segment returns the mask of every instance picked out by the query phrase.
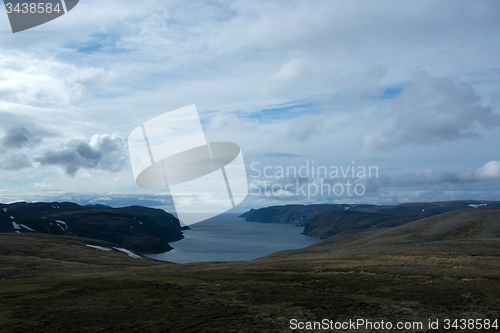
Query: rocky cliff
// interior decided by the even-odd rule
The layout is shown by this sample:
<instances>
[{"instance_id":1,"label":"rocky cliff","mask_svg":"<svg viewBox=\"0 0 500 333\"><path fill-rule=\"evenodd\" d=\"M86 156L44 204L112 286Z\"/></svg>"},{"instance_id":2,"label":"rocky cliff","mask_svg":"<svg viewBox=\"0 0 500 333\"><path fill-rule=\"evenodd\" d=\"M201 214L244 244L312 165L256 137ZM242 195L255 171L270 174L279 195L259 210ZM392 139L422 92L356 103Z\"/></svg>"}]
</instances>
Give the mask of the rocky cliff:
<instances>
[{"instance_id":1,"label":"rocky cliff","mask_svg":"<svg viewBox=\"0 0 500 333\"><path fill-rule=\"evenodd\" d=\"M81 206L71 202L35 203L20 202L12 204L0 204L0 232L9 233L42 233L56 235L64 235L89 238L106 241L134 251L145 253L158 253L173 249L167 242L173 242L183 238L179 221L176 217L162 210L138 206L134 206L119 208L113 208L101 205L91 206Z\"/></svg>"}]
</instances>

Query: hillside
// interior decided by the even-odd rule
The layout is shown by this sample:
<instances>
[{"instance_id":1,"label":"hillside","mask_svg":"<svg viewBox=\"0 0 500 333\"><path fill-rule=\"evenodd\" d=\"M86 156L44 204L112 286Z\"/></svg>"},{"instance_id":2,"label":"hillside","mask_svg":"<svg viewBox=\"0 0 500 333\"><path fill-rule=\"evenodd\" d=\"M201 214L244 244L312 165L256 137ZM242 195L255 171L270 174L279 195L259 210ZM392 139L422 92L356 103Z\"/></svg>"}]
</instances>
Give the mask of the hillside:
<instances>
[{"instance_id":1,"label":"hillside","mask_svg":"<svg viewBox=\"0 0 500 333\"><path fill-rule=\"evenodd\" d=\"M322 238L327 238L340 233L349 231L374 228L385 228L398 226L419 219L436 215L437 213L428 212L393 215L373 213L351 210L353 211L328 211L314 216L304 228L303 234L314 236Z\"/></svg>"},{"instance_id":2,"label":"hillside","mask_svg":"<svg viewBox=\"0 0 500 333\"><path fill-rule=\"evenodd\" d=\"M431 202L406 203L395 205L374 206L356 210L372 213L385 214L390 215L411 214L430 213L439 214L455 210L486 207L500 207L500 201L487 201L465 200L457 200L453 201Z\"/></svg>"},{"instance_id":3,"label":"hillside","mask_svg":"<svg viewBox=\"0 0 500 333\"><path fill-rule=\"evenodd\" d=\"M376 253L398 253L448 252L461 253L469 255L475 255L487 253L496 256L500 255L500 208L483 208L474 209L465 209L453 211L407 223L396 227L379 229L361 230L342 233L302 249L279 252L271 255L266 258L301 258L306 257L310 259L341 257L345 255Z\"/></svg>"},{"instance_id":4,"label":"hillside","mask_svg":"<svg viewBox=\"0 0 500 333\"><path fill-rule=\"evenodd\" d=\"M21 202L12 204L0 204L0 232L7 233L42 233L54 235L65 235L95 239L109 242L125 248L143 253L158 253L173 249L168 243L183 239L182 229L178 219L172 215L162 210L138 206L115 208L100 205L94 206L81 206L74 203L65 202L61 203L29 203Z\"/></svg>"},{"instance_id":5,"label":"hillside","mask_svg":"<svg viewBox=\"0 0 500 333\"><path fill-rule=\"evenodd\" d=\"M484 202L470 201L451 201L449 202L417 203L408 203L391 206L378 206L365 208L359 208L355 207L347 211L330 211L321 213L314 216L305 227L303 233L309 235L325 238L344 232L349 231L365 229L393 227L424 218L460 209L481 209L485 207L500 207L500 202L488 201Z\"/></svg>"}]
</instances>

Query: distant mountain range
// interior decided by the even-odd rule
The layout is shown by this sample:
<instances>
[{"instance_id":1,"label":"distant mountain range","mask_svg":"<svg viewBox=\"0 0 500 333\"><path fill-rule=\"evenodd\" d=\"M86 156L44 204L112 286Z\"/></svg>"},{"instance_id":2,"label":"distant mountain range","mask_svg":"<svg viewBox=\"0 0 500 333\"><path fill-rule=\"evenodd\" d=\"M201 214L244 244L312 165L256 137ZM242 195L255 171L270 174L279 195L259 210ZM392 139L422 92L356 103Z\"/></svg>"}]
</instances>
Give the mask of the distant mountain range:
<instances>
[{"instance_id":1,"label":"distant mountain range","mask_svg":"<svg viewBox=\"0 0 500 333\"><path fill-rule=\"evenodd\" d=\"M280 223L299 224L304 225L304 234L327 238L348 231L367 229L393 227L401 225L417 220L460 209L471 209L485 207L500 207L500 202L496 201L449 201L447 202L417 203L408 203L396 205L379 206L373 205L326 204L318 205L294 205L274 206L248 211L240 216L251 222Z\"/></svg>"},{"instance_id":2,"label":"distant mountain range","mask_svg":"<svg viewBox=\"0 0 500 333\"><path fill-rule=\"evenodd\" d=\"M295 205L273 206L257 209L252 209L238 217L246 218L246 221L254 222L273 223L296 224L306 224L311 218L320 213L328 211L342 211L350 209L354 207L363 208L368 208L377 207L374 205L359 205L337 204L316 204L312 205Z\"/></svg>"},{"instance_id":3,"label":"distant mountain range","mask_svg":"<svg viewBox=\"0 0 500 333\"><path fill-rule=\"evenodd\" d=\"M182 233L183 228L176 217L162 210L138 206L115 208L103 205L95 205L81 206L71 202L35 203L20 202L11 204L0 204L0 232L7 233L42 233L56 235L63 235L101 240L112 243L124 248L142 253L161 253L173 248L167 243L177 241L184 237Z\"/></svg>"}]
</instances>

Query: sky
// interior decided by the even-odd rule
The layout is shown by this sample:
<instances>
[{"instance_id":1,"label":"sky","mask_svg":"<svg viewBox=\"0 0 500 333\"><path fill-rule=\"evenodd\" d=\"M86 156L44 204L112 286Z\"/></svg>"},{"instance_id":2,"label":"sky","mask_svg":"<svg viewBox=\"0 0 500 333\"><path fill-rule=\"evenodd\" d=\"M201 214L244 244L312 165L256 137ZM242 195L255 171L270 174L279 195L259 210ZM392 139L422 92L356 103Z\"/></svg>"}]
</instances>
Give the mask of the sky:
<instances>
[{"instance_id":1,"label":"sky","mask_svg":"<svg viewBox=\"0 0 500 333\"><path fill-rule=\"evenodd\" d=\"M316 0L236 1L82 0L71 12L43 25L13 34L5 11L0 14L0 202L72 201L81 204L106 204L116 207L136 204L174 211L169 190L146 190L135 185L126 138L137 125L166 112L195 103L207 141L224 141L239 144L244 158L250 194L233 212L273 205L327 203L351 203L394 204L408 202L459 200L500 200L500 116L499 107L500 73L500 1L324 1Z\"/></svg>"}]
</instances>

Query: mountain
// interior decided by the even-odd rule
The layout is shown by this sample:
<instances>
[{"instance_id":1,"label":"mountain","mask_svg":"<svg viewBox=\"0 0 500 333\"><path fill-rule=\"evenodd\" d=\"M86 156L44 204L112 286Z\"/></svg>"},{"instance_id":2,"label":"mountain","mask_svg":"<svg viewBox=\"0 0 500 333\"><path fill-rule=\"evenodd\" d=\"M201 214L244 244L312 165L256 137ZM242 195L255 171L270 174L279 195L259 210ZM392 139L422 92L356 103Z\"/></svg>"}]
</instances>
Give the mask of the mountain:
<instances>
[{"instance_id":1,"label":"mountain","mask_svg":"<svg viewBox=\"0 0 500 333\"><path fill-rule=\"evenodd\" d=\"M255 210L253 209L239 216L242 218L246 218L246 221L253 222L275 223L296 224L305 224L314 216L322 212L337 210L343 211L351 209L356 207L358 209L376 207L375 205L359 205L337 204L314 204L312 205L295 205L273 206L262 208Z\"/></svg>"},{"instance_id":2,"label":"mountain","mask_svg":"<svg viewBox=\"0 0 500 333\"><path fill-rule=\"evenodd\" d=\"M269 255L267 259L285 258L289 259L298 258L320 259L366 254L417 253L421 255L428 253L459 253L473 256L483 254L496 256L500 255L500 208L482 208L476 209L461 209L421 219L391 228L369 229L344 232L299 250L284 251Z\"/></svg>"},{"instance_id":3,"label":"mountain","mask_svg":"<svg viewBox=\"0 0 500 333\"><path fill-rule=\"evenodd\" d=\"M483 202L473 201L450 201L448 202L416 203L408 203L390 206L356 207L352 207L348 210L344 211L329 211L318 214L311 218L309 222L305 227L303 233L309 235L325 238L344 232L348 231L364 229L393 227L424 218L460 209L472 209L484 207L500 207L500 202L488 201Z\"/></svg>"},{"instance_id":4,"label":"mountain","mask_svg":"<svg viewBox=\"0 0 500 333\"><path fill-rule=\"evenodd\" d=\"M182 229L178 219L172 215L162 210L138 206L134 206L119 208L113 208L101 205L83 206L71 202L37 203L20 202L11 204L0 204L0 232L7 233L42 233L56 235L66 235L106 241L131 250L143 253L155 253L164 252L173 248L167 243L183 239Z\"/></svg>"}]
</instances>

